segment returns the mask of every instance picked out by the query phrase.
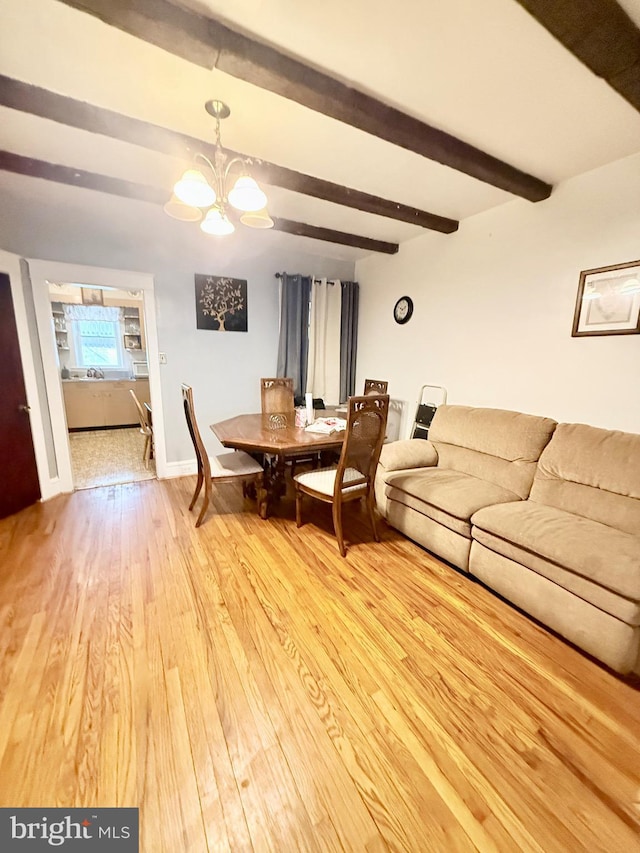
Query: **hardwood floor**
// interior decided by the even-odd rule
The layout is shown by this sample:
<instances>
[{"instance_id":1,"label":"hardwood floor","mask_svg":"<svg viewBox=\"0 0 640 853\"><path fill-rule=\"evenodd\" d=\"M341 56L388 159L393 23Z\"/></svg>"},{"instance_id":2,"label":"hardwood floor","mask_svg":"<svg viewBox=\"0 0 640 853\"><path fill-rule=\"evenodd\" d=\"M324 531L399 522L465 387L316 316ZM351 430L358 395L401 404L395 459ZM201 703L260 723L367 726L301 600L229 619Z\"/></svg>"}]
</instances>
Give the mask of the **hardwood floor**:
<instances>
[{"instance_id":1,"label":"hardwood floor","mask_svg":"<svg viewBox=\"0 0 640 853\"><path fill-rule=\"evenodd\" d=\"M349 506L346 516L347 559L339 557L327 506L306 504L302 529L296 530L292 500L284 500L274 517L262 522L234 484L220 487L205 523L198 531L187 509L194 478L85 490L30 508L0 524L0 806L140 806L141 852L154 853L189 851L451 851L640 851L640 693L479 586L381 524L382 544L373 543L364 511Z\"/></svg>"}]
</instances>

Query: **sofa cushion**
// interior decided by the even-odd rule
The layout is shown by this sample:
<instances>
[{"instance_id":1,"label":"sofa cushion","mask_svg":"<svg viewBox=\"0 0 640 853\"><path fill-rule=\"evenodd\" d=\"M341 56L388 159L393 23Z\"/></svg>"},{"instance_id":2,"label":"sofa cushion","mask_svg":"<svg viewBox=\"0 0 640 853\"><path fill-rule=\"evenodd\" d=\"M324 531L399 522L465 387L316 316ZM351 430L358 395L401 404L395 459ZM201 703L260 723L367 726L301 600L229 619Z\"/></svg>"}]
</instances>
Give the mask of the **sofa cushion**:
<instances>
[{"instance_id":1,"label":"sofa cushion","mask_svg":"<svg viewBox=\"0 0 640 853\"><path fill-rule=\"evenodd\" d=\"M478 528L555 564L633 601L640 601L640 538L592 520L530 501L487 507L474 514L472 520L474 538Z\"/></svg>"},{"instance_id":2,"label":"sofa cushion","mask_svg":"<svg viewBox=\"0 0 640 853\"><path fill-rule=\"evenodd\" d=\"M396 527L394 519L399 517L398 510L399 506L404 510L413 510L416 516L415 523L419 523L418 519L427 519L469 540L471 539L471 526L470 522L455 517L444 511L426 503L408 493L386 486L386 504L387 518L390 524ZM435 544L431 547L424 545L437 554L440 554ZM407 514L403 514L403 519ZM417 540L423 544L422 540ZM417 538L413 536L409 538Z\"/></svg>"},{"instance_id":3,"label":"sofa cushion","mask_svg":"<svg viewBox=\"0 0 640 853\"><path fill-rule=\"evenodd\" d=\"M470 518L479 509L490 505L518 500L518 496L514 493L489 482L455 470L438 468L425 469L393 473L387 477L386 495L389 500L394 500L412 508L467 537L471 536Z\"/></svg>"},{"instance_id":4,"label":"sofa cushion","mask_svg":"<svg viewBox=\"0 0 640 853\"><path fill-rule=\"evenodd\" d=\"M515 493L516 497L524 499L528 496L539 456L553 433L556 422L550 419L506 410L447 405L438 407L429 431L429 438L436 448L438 455L438 467L454 469L484 480Z\"/></svg>"},{"instance_id":5,"label":"sofa cushion","mask_svg":"<svg viewBox=\"0 0 640 853\"><path fill-rule=\"evenodd\" d=\"M389 524L399 530L406 536L418 543L432 553L445 560L463 571L468 572L469 557L472 541L469 537L459 533L442 523L394 500L388 500L388 518Z\"/></svg>"},{"instance_id":6,"label":"sofa cushion","mask_svg":"<svg viewBox=\"0 0 640 853\"><path fill-rule=\"evenodd\" d=\"M627 624L542 576L501 555L488 550L474 540L471 545L470 562L470 572L509 601L620 673L629 673L637 666L640 635L638 628Z\"/></svg>"},{"instance_id":7,"label":"sofa cushion","mask_svg":"<svg viewBox=\"0 0 640 853\"><path fill-rule=\"evenodd\" d=\"M514 544L474 526L472 530L472 542L483 547L483 548L541 576L579 597L583 600L631 626L640 626L640 604L601 586L588 579L555 564Z\"/></svg>"},{"instance_id":8,"label":"sofa cushion","mask_svg":"<svg viewBox=\"0 0 640 853\"><path fill-rule=\"evenodd\" d=\"M423 439L410 439L396 441L383 445L378 463L387 471L436 466L439 458L437 452L432 442Z\"/></svg>"},{"instance_id":9,"label":"sofa cushion","mask_svg":"<svg viewBox=\"0 0 640 853\"><path fill-rule=\"evenodd\" d=\"M540 458L531 491L531 500L605 524L640 537L640 435L596 428L581 424L560 424Z\"/></svg>"}]
</instances>

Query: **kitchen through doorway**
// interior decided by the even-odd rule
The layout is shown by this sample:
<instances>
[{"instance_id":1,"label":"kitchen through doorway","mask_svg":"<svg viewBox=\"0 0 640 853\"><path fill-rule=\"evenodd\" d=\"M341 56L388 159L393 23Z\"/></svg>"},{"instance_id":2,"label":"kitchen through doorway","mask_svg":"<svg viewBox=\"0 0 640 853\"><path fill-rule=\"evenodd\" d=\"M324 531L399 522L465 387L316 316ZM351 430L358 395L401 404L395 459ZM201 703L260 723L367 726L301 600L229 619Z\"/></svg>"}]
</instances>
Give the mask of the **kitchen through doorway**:
<instances>
[{"instance_id":1,"label":"kitchen through doorway","mask_svg":"<svg viewBox=\"0 0 640 853\"><path fill-rule=\"evenodd\" d=\"M69 432L69 438L74 490L135 482L156 478L155 463L152 457L146 466L142 459L144 439L138 428L108 428L94 431L86 430Z\"/></svg>"},{"instance_id":2,"label":"kitchen through doorway","mask_svg":"<svg viewBox=\"0 0 640 853\"><path fill-rule=\"evenodd\" d=\"M136 482L156 477L153 443L152 415L146 342L143 291L124 291L113 287L49 281L49 297L68 435L74 490Z\"/></svg>"}]
</instances>

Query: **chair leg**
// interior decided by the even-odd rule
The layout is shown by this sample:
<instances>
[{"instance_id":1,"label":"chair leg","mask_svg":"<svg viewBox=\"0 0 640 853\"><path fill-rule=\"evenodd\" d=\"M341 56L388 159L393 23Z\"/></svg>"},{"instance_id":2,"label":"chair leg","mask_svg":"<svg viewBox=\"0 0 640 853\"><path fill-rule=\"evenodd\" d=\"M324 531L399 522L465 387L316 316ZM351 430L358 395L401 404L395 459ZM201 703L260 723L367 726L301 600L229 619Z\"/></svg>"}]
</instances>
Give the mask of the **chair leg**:
<instances>
[{"instance_id":1,"label":"chair leg","mask_svg":"<svg viewBox=\"0 0 640 853\"><path fill-rule=\"evenodd\" d=\"M189 506L189 512L193 509L203 484L204 479L202 470L200 466L198 466L197 481L194 493L191 502Z\"/></svg>"},{"instance_id":2,"label":"chair leg","mask_svg":"<svg viewBox=\"0 0 640 853\"><path fill-rule=\"evenodd\" d=\"M377 527L375 516L375 496L372 488L370 488L367 497L367 505L375 542L380 542L380 538Z\"/></svg>"},{"instance_id":3,"label":"chair leg","mask_svg":"<svg viewBox=\"0 0 640 853\"><path fill-rule=\"evenodd\" d=\"M342 557L346 557L346 550L343 537L342 516L342 505L340 501L333 501L332 508L333 521L335 534L338 541L339 550Z\"/></svg>"},{"instance_id":4,"label":"chair leg","mask_svg":"<svg viewBox=\"0 0 640 853\"><path fill-rule=\"evenodd\" d=\"M200 526L203 520L209 505L211 492L211 482L209 481L204 483L204 497L203 502L198 518L196 522L196 528Z\"/></svg>"}]
</instances>

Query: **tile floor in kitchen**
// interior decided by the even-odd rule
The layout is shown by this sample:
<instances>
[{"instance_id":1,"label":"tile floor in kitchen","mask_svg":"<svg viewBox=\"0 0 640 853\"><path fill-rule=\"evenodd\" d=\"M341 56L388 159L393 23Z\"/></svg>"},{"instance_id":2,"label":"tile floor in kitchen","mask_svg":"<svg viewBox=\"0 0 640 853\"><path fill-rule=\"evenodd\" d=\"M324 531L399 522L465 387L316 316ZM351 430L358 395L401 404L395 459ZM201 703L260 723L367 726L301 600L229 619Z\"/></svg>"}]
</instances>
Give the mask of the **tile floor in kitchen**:
<instances>
[{"instance_id":1,"label":"tile floor in kitchen","mask_svg":"<svg viewBox=\"0 0 640 853\"><path fill-rule=\"evenodd\" d=\"M145 438L137 427L131 428L70 432L69 437L75 490L140 481L156 477L155 463L152 458L147 469L143 460L143 455Z\"/></svg>"}]
</instances>

